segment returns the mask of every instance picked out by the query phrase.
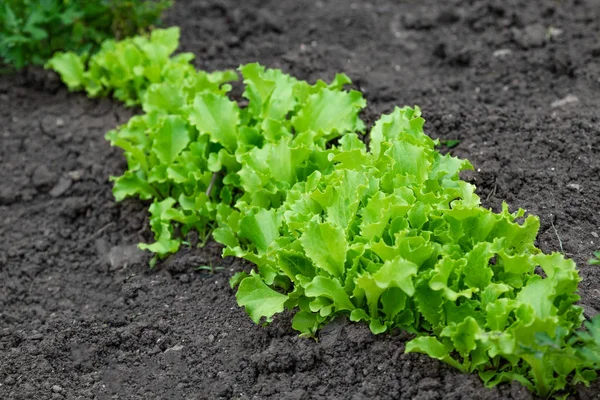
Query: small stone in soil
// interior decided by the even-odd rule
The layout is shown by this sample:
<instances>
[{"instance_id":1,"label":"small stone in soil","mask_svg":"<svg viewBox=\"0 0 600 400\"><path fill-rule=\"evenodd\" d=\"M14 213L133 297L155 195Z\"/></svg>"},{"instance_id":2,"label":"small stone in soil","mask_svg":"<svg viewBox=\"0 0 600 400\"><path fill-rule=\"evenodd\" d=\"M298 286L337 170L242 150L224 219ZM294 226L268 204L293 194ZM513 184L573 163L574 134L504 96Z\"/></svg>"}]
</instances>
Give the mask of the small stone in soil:
<instances>
[{"instance_id":1,"label":"small stone in soil","mask_svg":"<svg viewBox=\"0 0 600 400\"><path fill-rule=\"evenodd\" d=\"M591 319L598 315L598 311L592 307L586 304L582 304L583 312L584 316L588 319Z\"/></svg>"},{"instance_id":2,"label":"small stone in soil","mask_svg":"<svg viewBox=\"0 0 600 400\"><path fill-rule=\"evenodd\" d=\"M160 348L158 346L154 346L154 347L147 351L148 356L149 355L152 355L157 354L161 352Z\"/></svg>"},{"instance_id":3,"label":"small stone in soil","mask_svg":"<svg viewBox=\"0 0 600 400\"><path fill-rule=\"evenodd\" d=\"M10 205L16 202L18 198L18 194L15 190L8 187L3 187L5 188L0 188L0 205Z\"/></svg>"},{"instance_id":4,"label":"small stone in soil","mask_svg":"<svg viewBox=\"0 0 600 400\"><path fill-rule=\"evenodd\" d=\"M49 194L53 197L56 198L61 196L62 195L71 187L72 183L71 179L70 178L62 176L59 180L57 184L53 187Z\"/></svg>"},{"instance_id":5,"label":"small stone in soil","mask_svg":"<svg viewBox=\"0 0 600 400\"><path fill-rule=\"evenodd\" d=\"M563 30L559 28L551 27L549 27L548 30L548 37L553 38L557 37L563 34Z\"/></svg>"},{"instance_id":6,"label":"small stone in soil","mask_svg":"<svg viewBox=\"0 0 600 400\"><path fill-rule=\"evenodd\" d=\"M182 345L177 345L172 347L171 347L165 350L165 353L175 351L180 351L184 349L184 346Z\"/></svg>"},{"instance_id":7,"label":"small stone in soil","mask_svg":"<svg viewBox=\"0 0 600 400\"><path fill-rule=\"evenodd\" d=\"M527 26L523 29L513 29L513 37L515 41L522 47L525 49L544 46L546 39L546 30L543 25L539 24L536 24Z\"/></svg>"},{"instance_id":8,"label":"small stone in soil","mask_svg":"<svg viewBox=\"0 0 600 400\"><path fill-rule=\"evenodd\" d=\"M551 108L557 108L565 106L571 104L580 102L577 96L570 94L563 98L555 101L551 103Z\"/></svg>"},{"instance_id":9,"label":"small stone in soil","mask_svg":"<svg viewBox=\"0 0 600 400\"><path fill-rule=\"evenodd\" d=\"M512 50L508 49L499 49L495 51L494 50L493 56L497 58L500 58L511 55L512 54Z\"/></svg>"},{"instance_id":10,"label":"small stone in soil","mask_svg":"<svg viewBox=\"0 0 600 400\"><path fill-rule=\"evenodd\" d=\"M77 170L69 171L67 175L74 181L78 181L83 177L84 171L80 169Z\"/></svg>"},{"instance_id":11,"label":"small stone in soil","mask_svg":"<svg viewBox=\"0 0 600 400\"><path fill-rule=\"evenodd\" d=\"M137 247L137 245L120 245L118 246L113 246L110 250L108 256L108 261L111 266L111 268L115 269L123 267L126 265L133 265L138 264L142 261L144 256L144 252Z\"/></svg>"},{"instance_id":12,"label":"small stone in soil","mask_svg":"<svg viewBox=\"0 0 600 400\"><path fill-rule=\"evenodd\" d=\"M56 183L58 179L57 175L46 166L45 165L41 165L34 170L32 177L32 182L35 187L39 190L46 190L52 188Z\"/></svg>"}]
</instances>

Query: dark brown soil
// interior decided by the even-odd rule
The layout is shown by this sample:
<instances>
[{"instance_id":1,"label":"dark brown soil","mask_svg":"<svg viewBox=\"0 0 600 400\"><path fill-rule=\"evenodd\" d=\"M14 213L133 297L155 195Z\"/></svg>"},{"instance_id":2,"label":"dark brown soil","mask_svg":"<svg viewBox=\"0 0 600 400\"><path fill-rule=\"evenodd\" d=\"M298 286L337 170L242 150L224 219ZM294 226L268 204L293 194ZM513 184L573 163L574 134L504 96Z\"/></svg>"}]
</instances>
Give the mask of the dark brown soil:
<instances>
[{"instance_id":1,"label":"dark brown soil","mask_svg":"<svg viewBox=\"0 0 600 400\"><path fill-rule=\"evenodd\" d=\"M247 267L232 259L222 260L216 243L199 250L184 250L153 271L147 269L148 256L137 251L134 244L149 238L145 204L134 199L115 205L107 177L122 172L125 160L103 140L104 132L127 120L133 112L109 100L87 100L83 94L69 94L52 74L33 69L27 73L0 77L0 399L527 399L532 396L516 383L486 390L477 376L464 375L423 355L403 355L405 336L372 336L365 326L338 321L325 328L319 342L297 338L287 314L267 328L256 327L238 306L226 282L233 272ZM599 0L420 1L189 1L179 0L166 22L183 28L182 49L196 53L199 68L211 70L257 61L309 80L332 78L335 72L346 71L368 98L370 105L365 117L369 122L395 105L420 104L427 121L427 133L436 138L461 140L452 153L470 159L477 169L467 177L476 184L485 205L498 210L503 199L541 217L539 245L544 251L563 251L580 265L582 303L591 317L600 309L600 269L585 262L600 245L600 4ZM574 398L599 399L600 383L580 389ZM193 270L200 265L222 266L215 274Z\"/></svg>"}]
</instances>

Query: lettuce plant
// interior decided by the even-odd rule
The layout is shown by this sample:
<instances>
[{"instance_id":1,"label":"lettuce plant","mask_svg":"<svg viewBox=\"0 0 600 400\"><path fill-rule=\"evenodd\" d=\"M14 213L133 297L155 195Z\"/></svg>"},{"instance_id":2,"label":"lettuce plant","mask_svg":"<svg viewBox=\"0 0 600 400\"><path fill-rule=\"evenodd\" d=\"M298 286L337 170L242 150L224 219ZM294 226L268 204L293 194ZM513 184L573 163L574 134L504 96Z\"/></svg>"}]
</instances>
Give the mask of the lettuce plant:
<instances>
[{"instance_id":1,"label":"lettuce plant","mask_svg":"<svg viewBox=\"0 0 600 400\"><path fill-rule=\"evenodd\" d=\"M119 41L107 40L103 42L99 51L91 56L84 54L80 55L73 52L58 52L46 63L46 67L57 71L70 90L85 90L89 97L107 96L111 92L114 97L129 106L138 105L142 103L151 84L162 84L161 87L171 84L178 84L191 77L196 80L204 78L210 80L211 75L197 70L189 62L195 58L192 53L183 53L172 56L178 46L180 34L179 28L173 27L166 29L156 29L148 36L137 36ZM153 88L154 92L148 94L152 106L159 109L174 109L181 105L177 100L163 97L160 104L153 104L162 93L157 92L158 88ZM215 74L217 81L210 87L219 86L219 79L233 80L237 77L228 71ZM199 82L205 90L204 82Z\"/></svg>"},{"instance_id":2,"label":"lettuce plant","mask_svg":"<svg viewBox=\"0 0 600 400\"><path fill-rule=\"evenodd\" d=\"M129 105L140 104L145 113L106 135L111 144L123 149L129 168L113 181L116 200L134 196L149 201L154 243L139 245L155 254L154 261L178 250L190 230L196 230L204 240L210 235L225 246L224 253L251 261L255 270L236 274L231 280L239 305L244 307L254 322L268 321L285 309L296 310L292 325L303 336L313 337L328 321L340 316L367 323L375 335L401 328L417 336L405 345L408 352L422 352L466 372L477 372L488 386L515 379L542 397L565 397L574 384L593 381L600 366L600 317L586 323L586 331L578 331L584 321L576 292L580 278L574 262L557 253L543 254L535 245L540 220L521 209L511 213L506 203L498 213L482 208L474 186L460 179L460 171L473 168L469 162L436 151L437 142L425 135L419 107L398 108L380 118L371 129L369 147L357 136L366 129L358 114L367 105L360 92L343 90L350 78L339 73L330 84L320 81L312 85L277 70L250 63L241 67L244 102L229 99L230 82L238 78L236 71L198 72L189 64L193 56L187 53L173 56L180 32L173 28L119 42L107 41L100 52L88 59L71 53L57 54L47 65L58 71L71 89L85 89L90 96L112 94Z\"/></svg>"},{"instance_id":3,"label":"lettuce plant","mask_svg":"<svg viewBox=\"0 0 600 400\"><path fill-rule=\"evenodd\" d=\"M247 276L236 276L238 302L256 323L286 309L297 309L292 326L305 336L313 336L325 323L340 315L347 315L351 321L366 321L374 334L399 328L419 335L406 346L407 352L421 352L445 362L465 372L477 371L489 386L514 379L544 397L555 395L571 384L593 380L598 366L593 346L575 345L582 337L574 333L583 321L581 308L573 305L579 298L575 293L580 279L574 262L557 253L545 255L534 244L540 221L521 210L511 213L505 203L500 214L481 207L474 186L460 179L459 171L472 168L469 162L435 151L436 142L425 135L419 108L396 108L391 114L382 116L372 129L369 152L354 134L346 135L329 154L330 167L316 171L290 189L284 202L278 207L238 202L234 211L228 210L220 229L228 231L225 254L242 257L256 264L256 270ZM535 273L536 267L540 267L544 276Z\"/></svg>"},{"instance_id":4,"label":"lettuce plant","mask_svg":"<svg viewBox=\"0 0 600 400\"><path fill-rule=\"evenodd\" d=\"M163 30L154 30L149 37L140 36L118 42L106 41L99 52L87 60L72 53L59 53L48 62L48 67L57 71L72 91L85 89L90 97L111 94L128 105L140 104L146 113L134 117L126 124L105 135L112 145L122 148L129 166L122 176L112 178L114 182L113 192L117 201L133 196L154 201L150 207L151 225L156 242L140 246L156 254L154 261L177 251L190 230L196 230L204 240L216 226L225 209L238 202L266 207L279 206L292 186L313 172L329 165L326 148L331 141L346 133L364 130L364 124L357 115L366 104L360 92L342 90L350 81L346 75L338 74L330 84L320 81L312 85L274 69L266 69L258 64L248 64L240 67L247 106L242 106L227 97L231 81L238 79L236 71L219 71L211 73L196 71L190 63L194 55L184 53L172 56L178 45L179 28L171 28ZM227 241L227 231L217 229L215 233L223 241Z\"/></svg>"}]
</instances>

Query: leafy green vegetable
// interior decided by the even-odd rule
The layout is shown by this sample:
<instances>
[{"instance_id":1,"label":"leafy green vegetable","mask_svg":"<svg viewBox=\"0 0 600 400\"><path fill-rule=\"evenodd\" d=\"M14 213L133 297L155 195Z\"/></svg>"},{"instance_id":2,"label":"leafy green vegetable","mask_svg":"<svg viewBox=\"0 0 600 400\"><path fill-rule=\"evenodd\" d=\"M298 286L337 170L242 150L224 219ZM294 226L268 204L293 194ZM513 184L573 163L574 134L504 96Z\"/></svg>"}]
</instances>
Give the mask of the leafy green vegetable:
<instances>
[{"instance_id":1,"label":"leafy green vegetable","mask_svg":"<svg viewBox=\"0 0 600 400\"><path fill-rule=\"evenodd\" d=\"M240 306L245 306L246 310L254 322L258 323L263 316L272 315L283 311L285 302L287 301L287 296L279 293L267 286L256 274L252 275L242 280L238 289L238 302ZM267 323L271 320L267 317Z\"/></svg>"},{"instance_id":2,"label":"leafy green vegetable","mask_svg":"<svg viewBox=\"0 0 600 400\"><path fill-rule=\"evenodd\" d=\"M263 317L270 319L281 310L279 304L299 309L292 325L307 337L339 314L347 314L352 321L366 321L374 334L400 328L422 335L407 344L407 351L422 352L467 372L477 371L490 387L506 380L516 380L544 397L559 394L571 384L590 381L595 368L593 338L581 335L579 347L568 344L583 321L581 309L573 304L580 298L575 294L580 279L574 263L557 253L545 256L534 244L540 221L521 210L511 213L505 203L500 214L480 206L474 187L460 179L459 171L472 168L468 162L435 151L435 142L423 133L419 108L396 109L376 122L371 132L370 152L352 133L345 135L328 156L333 165L315 172L293 186L280 206L236 203L241 217L269 212L274 221L268 229L270 241L244 234L239 227L232 225L225 253L243 257L256 264L257 272L241 281L238 302L245 307L248 294L246 280L258 286L258 279L278 293L277 307L248 310L255 321ZM545 279L535 273L537 266L545 272ZM267 293L264 288L252 298L257 304L259 293ZM257 223L256 231L268 225Z\"/></svg>"},{"instance_id":3,"label":"leafy green vegetable","mask_svg":"<svg viewBox=\"0 0 600 400\"><path fill-rule=\"evenodd\" d=\"M219 71L212 73L196 71L190 62L193 57L189 52L171 56L178 44L179 28L155 29L150 36L140 36L118 42L106 41L99 52L87 60L72 53L59 53L48 62L48 67L56 69L72 90L85 89L90 97L111 94L129 105L140 104L146 113L134 117L126 124L106 135L111 144L124 150L129 167L121 177L113 177L115 198L119 201L132 196L155 201L150 209L152 230L157 242L140 246L160 258L177 251L187 233L195 229L204 240L211 232L223 242L233 237L232 224L239 229L240 238L253 242L264 251L278 232L278 218L268 209L280 205L293 184L330 165L328 143L346 133L364 130L364 124L357 116L366 103L359 92L342 90L351 81L344 75L337 75L331 84L319 81L312 85L276 70L252 64L240 67L248 105L241 107L225 95L232 87L227 83L238 78L236 71ZM262 206L259 211L236 218L235 203ZM341 124L334 123L338 114L342 115Z\"/></svg>"},{"instance_id":4,"label":"leafy green vegetable","mask_svg":"<svg viewBox=\"0 0 600 400\"><path fill-rule=\"evenodd\" d=\"M162 12L172 4L169 0L4 0L0 9L0 61L18 68L31 64L42 64L57 51L73 51L79 54L94 52L104 40L115 37L120 38L131 36L159 23Z\"/></svg>"},{"instance_id":5,"label":"leafy green vegetable","mask_svg":"<svg viewBox=\"0 0 600 400\"><path fill-rule=\"evenodd\" d=\"M437 142L425 135L419 108L401 107L377 120L370 132L369 150L358 136L366 127L357 115L366 104L359 92L342 90L351 80L338 74L330 84L320 81L312 85L276 70L251 63L240 67L247 107L226 97L232 80L238 79L234 71L208 73L194 70L188 53L173 57L180 31L173 28L119 42L107 41L100 52L88 60L68 53L58 55L47 64L58 71L71 89L85 89L90 96L112 94L128 104L140 104L145 112L107 135L112 145L122 148L129 166L122 176L113 178L115 199L133 196L152 201L150 223L156 242L139 246L156 254L154 261L178 250L189 230L196 230L204 241L210 234L225 247L223 254L244 258L257 266L251 273L240 272L231 277L230 286L238 288L236 297L255 323L268 322L285 309L296 310L292 325L303 336L314 336L321 327L341 314L353 321L365 321L375 335L398 327L418 335L405 346L408 352L422 352L466 372L477 372L489 387L513 379L545 398L565 396L575 383L589 384L600 367L600 316L585 324L587 331L578 331L584 321L576 292L580 278L574 263L558 253L544 254L535 245L540 220L521 209L511 213L506 203L498 214L481 206L474 186L460 179L460 171L473 168L469 162L436 151Z\"/></svg>"},{"instance_id":6,"label":"leafy green vegetable","mask_svg":"<svg viewBox=\"0 0 600 400\"><path fill-rule=\"evenodd\" d=\"M87 54L78 55L72 52L58 52L47 62L46 67L57 71L70 90L85 90L90 97L105 96L110 93L116 98L130 106L143 103L144 110L148 112L157 111L177 114L190 98L205 90L222 93L220 86L225 82L237 79L237 75L232 71L218 72L211 74L195 70L190 62L195 57L190 53L183 53L170 57L177 48L180 34L179 28L174 27L166 29L156 29L148 36L138 36L119 41L107 40L103 42L99 51L89 58ZM229 86L223 86L223 92L229 90Z\"/></svg>"}]
</instances>

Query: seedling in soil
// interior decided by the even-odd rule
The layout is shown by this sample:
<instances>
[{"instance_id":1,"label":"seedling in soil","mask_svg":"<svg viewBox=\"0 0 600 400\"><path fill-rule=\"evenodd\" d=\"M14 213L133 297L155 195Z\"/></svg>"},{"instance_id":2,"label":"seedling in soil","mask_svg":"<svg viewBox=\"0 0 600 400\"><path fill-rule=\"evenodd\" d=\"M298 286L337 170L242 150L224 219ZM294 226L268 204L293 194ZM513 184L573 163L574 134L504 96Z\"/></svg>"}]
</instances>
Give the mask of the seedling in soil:
<instances>
[{"instance_id":1,"label":"seedling in soil","mask_svg":"<svg viewBox=\"0 0 600 400\"><path fill-rule=\"evenodd\" d=\"M449 139L447 140L443 140L442 139L441 144L445 145L448 148L452 148L457 146L460 142L460 140L454 139Z\"/></svg>"},{"instance_id":2,"label":"seedling in soil","mask_svg":"<svg viewBox=\"0 0 600 400\"><path fill-rule=\"evenodd\" d=\"M220 271L225 269L225 267L219 266L213 266L212 263L208 265L204 265L196 267L195 270L203 271L207 271L212 274L213 274L217 271Z\"/></svg>"}]
</instances>

